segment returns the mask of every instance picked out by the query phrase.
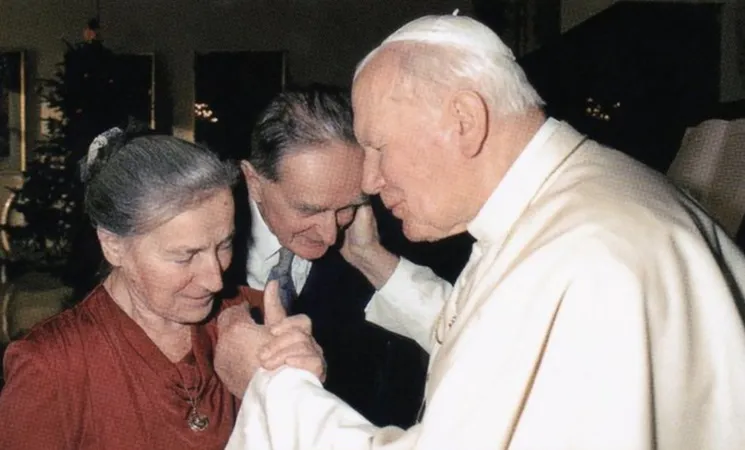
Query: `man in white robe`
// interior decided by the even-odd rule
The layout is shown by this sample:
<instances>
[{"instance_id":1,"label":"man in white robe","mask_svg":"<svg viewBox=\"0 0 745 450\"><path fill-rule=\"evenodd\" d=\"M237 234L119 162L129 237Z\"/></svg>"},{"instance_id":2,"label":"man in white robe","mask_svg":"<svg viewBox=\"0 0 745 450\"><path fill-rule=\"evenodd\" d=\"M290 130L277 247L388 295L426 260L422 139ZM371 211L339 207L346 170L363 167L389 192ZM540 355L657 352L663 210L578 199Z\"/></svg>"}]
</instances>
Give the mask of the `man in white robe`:
<instances>
[{"instance_id":1,"label":"man in white robe","mask_svg":"<svg viewBox=\"0 0 745 450\"><path fill-rule=\"evenodd\" d=\"M444 305L431 305L436 314L420 311L421 305L372 301L367 310L369 320L429 345L430 359L424 411L420 421L408 430L376 427L325 390L312 373L291 367L245 372L251 377L228 449L243 450L342 449L346 450L503 449L683 449L745 449L745 332L741 315L745 285L745 257L697 204L660 175L620 153L589 140L565 124L544 116L541 100L502 41L485 26L465 17L444 16L419 18L397 31L360 63L353 86L356 136L365 149L364 191L377 194L403 223L406 236L413 240L436 240L466 230L476 239L471 258ZM256 367L256 342L227 326L220 333L233 337L233 349L218 349L217 359L231 357L233 366ZM224 379L239 377L223 372Z\"/></svg>"}]
</instances>

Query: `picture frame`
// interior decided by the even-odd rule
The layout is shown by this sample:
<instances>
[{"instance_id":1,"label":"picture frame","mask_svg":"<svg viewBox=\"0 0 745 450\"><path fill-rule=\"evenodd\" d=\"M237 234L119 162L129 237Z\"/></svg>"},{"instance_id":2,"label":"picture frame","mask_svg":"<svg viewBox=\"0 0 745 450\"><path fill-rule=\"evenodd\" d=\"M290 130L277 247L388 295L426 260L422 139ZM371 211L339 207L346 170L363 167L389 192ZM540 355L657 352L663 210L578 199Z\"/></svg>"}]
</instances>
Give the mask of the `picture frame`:
<instances>
[{"instance_id":1,"label":"picture frame","mask_svg":"<svg viewBox=\"0 0 745 450\"><path fill-rule=\"evenodd\" d=\"M28 86L27 73L27 54L25 50L5 49L0 49L0 172L12 172L17 173L25 171L26 167L27 144L27 90Z\"/></svg>"},{"instance_id":2,"label":"picture frame","mask_svg":"<svg viewBox=\"0 0 745 450\"><path fill-rule=\"evenodd\" d=\"M151 129L156 129L156 114L156 94L155 53L117 53L115 57L117 66L116 72L120 78L120 82L132 88L124 106L136 120L146 124Z\"/></svg>"}]
</instances>

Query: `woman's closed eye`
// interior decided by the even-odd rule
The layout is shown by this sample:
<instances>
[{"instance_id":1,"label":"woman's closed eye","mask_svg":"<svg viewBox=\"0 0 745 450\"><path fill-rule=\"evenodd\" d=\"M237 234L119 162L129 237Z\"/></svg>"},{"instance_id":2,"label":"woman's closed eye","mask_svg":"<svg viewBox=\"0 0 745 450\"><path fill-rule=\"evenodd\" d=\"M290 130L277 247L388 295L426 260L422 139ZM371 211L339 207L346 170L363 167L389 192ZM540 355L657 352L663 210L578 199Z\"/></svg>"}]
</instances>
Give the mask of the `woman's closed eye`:
<instances>
[{"instance_id":1,"label":"woman's closed eye","mask_svg":"<svg viewBox=\"0 0 745 450\"><path fill-rule=\"evenodd\" d=\"M183 265L191 263L194 259L195 253L192 253L186 256L183 256L175 260L174 262L178 264L183 264Z\"/></svg>"}]
</instances>

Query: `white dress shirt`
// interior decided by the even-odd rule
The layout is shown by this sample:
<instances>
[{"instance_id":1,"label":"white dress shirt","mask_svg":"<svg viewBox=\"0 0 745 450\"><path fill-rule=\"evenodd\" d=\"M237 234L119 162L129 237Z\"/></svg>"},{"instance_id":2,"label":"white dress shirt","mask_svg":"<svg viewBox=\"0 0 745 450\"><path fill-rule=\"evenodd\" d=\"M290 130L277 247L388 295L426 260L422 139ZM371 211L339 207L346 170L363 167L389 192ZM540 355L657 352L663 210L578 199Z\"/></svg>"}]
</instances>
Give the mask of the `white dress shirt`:
<instances>
[{"instance_id":1,"label":"white dress shirt","mask_svg":"<svg viewBox=\"0 0 745 450\"><path fill-rule=\"evenodd\" d=\"M372 449L387 450L573 449L712 450L745 449L745 330L738 312L745 290L745 259L725 233L690 199L659 174L621 154L585 139L569 126L549 121L536 138L550 134L544 143L526 148L467 229L477 239L470 259L438 318L418 317L419 303L374 311L399 315L379 322L420 334L433 329L426 395L427 407L422 421L407 430L375 427L329 392L309 372L285 367L274 372L258 371L248 386L228 450Z\"/></svg>"},{"instance_id":2,"label":"white dress shirt","mask_svg":"<svg viewBox=\"0 0 745 450\"><path fill-rule=\"evenodd\" d=\"M277 238L269 229L261 214L255 201L249 198L251 217L251 240L249 245L247 265L247 283L252 288L263 291L271 269L279 262L279 252L281 245ZM291 274L297 293L301 292L307 280L311 267L311 262L296 255L292 261Z\"/></svg>"}]
</instances>

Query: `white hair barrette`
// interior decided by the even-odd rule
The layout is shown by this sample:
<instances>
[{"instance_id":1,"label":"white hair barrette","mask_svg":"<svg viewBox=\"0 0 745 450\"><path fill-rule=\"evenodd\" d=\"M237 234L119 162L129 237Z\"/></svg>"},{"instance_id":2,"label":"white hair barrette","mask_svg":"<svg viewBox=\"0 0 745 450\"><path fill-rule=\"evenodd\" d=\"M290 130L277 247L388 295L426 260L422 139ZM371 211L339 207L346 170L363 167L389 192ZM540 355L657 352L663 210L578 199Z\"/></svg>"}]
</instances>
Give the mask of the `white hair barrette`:
<instances>
[{"instance_id":1,"label":"white hair barrette","mask_svg":"<svg viewBox=\"0 0 745 450\"><path fill-rule=\"evenodd\" d=\"M459 10L459 8L457 8L453 11L452 15L454 16L458 16Z\"/></svg>"},{"instance_id":2,"label":"white hair barrette","mask_svg":"<svg viewBox=\"0 0 745 450\"><path fill-rule=\"evenodd\" d=\"M124 134L124 131L118 127L114 127L98 135L92 142L89 147L87 155L86 164L89 167L96 158L97 158L99 150L107 145L110 139Z\"/></svg>"}]
</instances>

